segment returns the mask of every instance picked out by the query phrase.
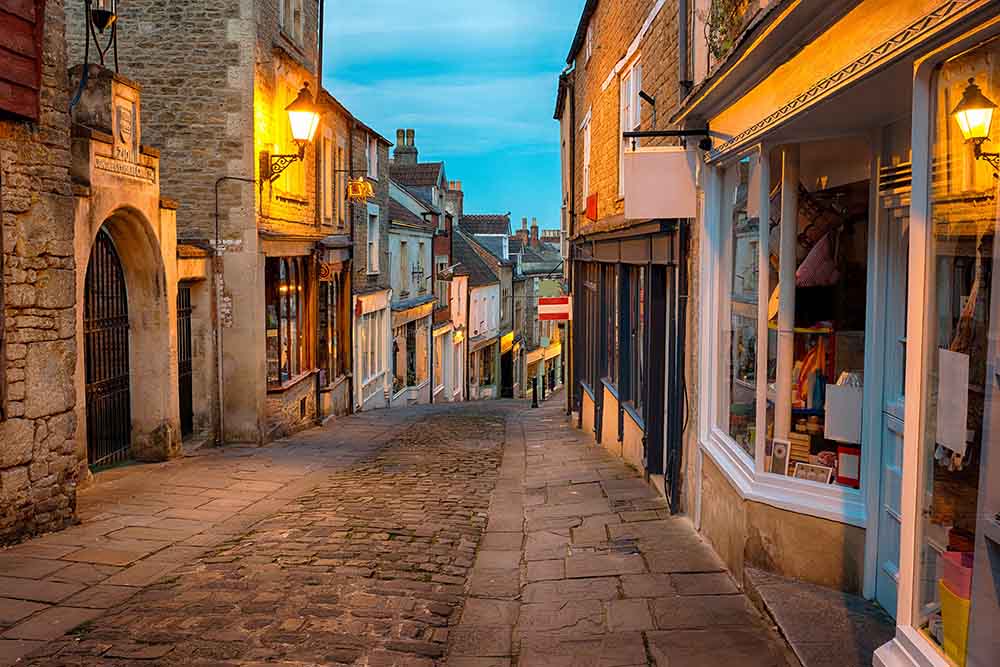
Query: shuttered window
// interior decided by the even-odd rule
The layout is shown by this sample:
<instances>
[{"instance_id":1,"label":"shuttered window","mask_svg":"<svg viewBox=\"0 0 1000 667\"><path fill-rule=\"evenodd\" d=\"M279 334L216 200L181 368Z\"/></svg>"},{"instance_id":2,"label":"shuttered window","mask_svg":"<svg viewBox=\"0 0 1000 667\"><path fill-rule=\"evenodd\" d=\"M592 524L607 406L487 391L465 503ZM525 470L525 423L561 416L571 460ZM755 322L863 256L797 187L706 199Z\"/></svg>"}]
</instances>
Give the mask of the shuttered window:
<instances>
[{"instance_id":1,"label":"shuttered window","mask_svg":"<svg viewBox=\"0 0 1000 667\"><path fill-rule=\"evenodd\" d=\"M39 110L43 32L44 0L0 0L0 115L9 114L33 120L39 120Z\"/></svg>"}]
</instances>

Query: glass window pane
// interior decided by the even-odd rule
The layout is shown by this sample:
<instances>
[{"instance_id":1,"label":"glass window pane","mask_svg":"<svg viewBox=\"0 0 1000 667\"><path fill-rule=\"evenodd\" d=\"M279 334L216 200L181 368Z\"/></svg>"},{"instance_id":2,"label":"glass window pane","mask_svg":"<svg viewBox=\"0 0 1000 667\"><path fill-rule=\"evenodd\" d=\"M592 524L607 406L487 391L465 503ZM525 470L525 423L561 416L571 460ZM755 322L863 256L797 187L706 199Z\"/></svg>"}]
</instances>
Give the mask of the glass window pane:
<instances>
[{"instance_id":1,"label":"glass window pane","mask_svg":"<svg viewBox=\"0 0 1000 667\"><path fill-rule=\"evenodd\" d=\"M993 40L944 64L936 75L936 108L933 119L932 163L935 168L930 195L932 234L926 289L927 325L924 412L927 422L921 447L923 484L918 576L915 617L923 633L932 638L955 663L966 664L966 633L978 620L969 616L980 593L971 585L978 568L991 568L986 549L975 550L984 540L980 532L997 508L987 508L987 515L978 515L986 496L981 466L1000 441L997 423L1000 410L1000 327L997 316L999 279L994 270L1000 251L996 241L1000 218L997 207L998 183L991 164L975 157L973 144L966 143L953 111L972 81L990 101L1000 100L1000 40ZM1000 137L995 119L984 150L995 150ZM995 600L995 589L982 590L987 599Z\"/></svg>"}]
</instances>

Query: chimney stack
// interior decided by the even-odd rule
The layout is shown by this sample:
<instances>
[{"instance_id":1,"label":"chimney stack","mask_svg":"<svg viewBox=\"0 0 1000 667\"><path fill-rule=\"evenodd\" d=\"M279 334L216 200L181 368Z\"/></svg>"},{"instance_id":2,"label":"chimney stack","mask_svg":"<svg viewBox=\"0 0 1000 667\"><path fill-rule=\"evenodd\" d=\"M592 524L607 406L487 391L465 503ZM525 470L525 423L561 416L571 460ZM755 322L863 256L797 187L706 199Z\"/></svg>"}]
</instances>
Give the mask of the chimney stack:
<instances>
[{"instance_id":1,"label":"chimney stack","mask_svg":"<svg viewBox=\"0 0 1000 667\"><path fill-rule=\"evenodd\" d=\"M540 247L539 234L539 227L538 229L537 219L533 216L531 227L531 246L535 248Z\"/></svg>"},{"instance_id":2,"label":"chimney stack","mask_svg":"<svg viewBox=\"0 0 1000 667\"><path fill-rule=\"evenodd\" d=\"M397 129L396 134L397 140L394 152L394 163L397 165L412 166L417 164L417 150L414 144L414 129Z\"/></svg>"},{"instance_id":3,"label":"chimney stack","mask_svg":"<svg viewBox=\"0 0 1000 667\"><path fill-rule=\"evenodd\" d=\"M464 195L462 191L462 183L460 180L448 181L447 190L443 193L444 197L444 207L447 212L451 213L457 221L462 217L464 205Z\"/></svg>"}]
</instances>

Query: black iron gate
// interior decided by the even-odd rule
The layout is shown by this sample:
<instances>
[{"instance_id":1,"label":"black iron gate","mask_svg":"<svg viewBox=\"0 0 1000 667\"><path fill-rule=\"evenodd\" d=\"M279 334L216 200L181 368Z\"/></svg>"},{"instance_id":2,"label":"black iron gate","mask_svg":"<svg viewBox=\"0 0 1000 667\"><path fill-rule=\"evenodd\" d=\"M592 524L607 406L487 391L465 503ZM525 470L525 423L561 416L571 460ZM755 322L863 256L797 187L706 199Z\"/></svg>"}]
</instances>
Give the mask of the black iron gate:
<instances>
[{"instance_id":1,"label":"black iron gate","mask_svg":"<svg viewBox=\"0 0 1000 667\"><path fill-rule=\"evenodd\" d=\"M128 305L124 275L118 254L108 233L102 229L97 234L86 273L84 304L85 361L88 461L91 467L102 467L128 459L130 455L131 430Z\"/></svg>"},{"instance_id":2,"label":"black iron gate","mask_svg":"<svg viewBox=\"0 0 1000 667\"><path fill-rule=\"evenodd\" d=\"M186 437L193 432L192 356L191 305L191 290L189 286L181 285L178 287L177 306L178 369L180 419L182 436Z\"/></svg>"}]
</instances>

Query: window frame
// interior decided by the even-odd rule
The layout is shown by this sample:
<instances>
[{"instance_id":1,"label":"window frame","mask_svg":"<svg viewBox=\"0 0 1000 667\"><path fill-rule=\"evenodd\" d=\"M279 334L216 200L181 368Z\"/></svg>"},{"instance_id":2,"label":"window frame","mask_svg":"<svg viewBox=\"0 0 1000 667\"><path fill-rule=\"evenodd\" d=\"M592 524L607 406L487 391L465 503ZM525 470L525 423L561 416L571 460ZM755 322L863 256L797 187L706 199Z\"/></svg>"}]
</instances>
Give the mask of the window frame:
<instances>
[{"instance_id":1,"label":"window frame","mask_svg":"<svg viewBox=\"0 0 1000 667\"><path fill-rule=\"evenodd\" d=\"M278 369L276 379L272 375L269 368L272 362L271 351L265 345L266 383L269 390L283 390L315 370L310 348L311 341L309 308L310 296L309 277L310 273L309 258L305 256L267 257L265 270L266 282L265 327L266 331L275 330ZM275 309L276 327L271 327L268 321L271 306ZM281 371L287 358L287 371ZM282 296L281 287L287 288Z\"/></svg>"},{"instance_id":2,"label":"window frame","mask_svg":"<svg viewBox=\"0 0 1000 667\"><path fill-rule=\"evenodd\" d=\"M590 195L592 138L591 131L591 114L589 110L581 126L581 131L583 134L583 162L581 171L582 179L582 186L581 190L582 198L582 205L585 211L588 197Z\"/></svg>"},{"instance_id":3,"label":"window frame","mask_svg":"<svg viewBox=\"0 0 1000 667\"><path fill-rule=\"evenodd\" d=\"M321 373L325 373L325 382L321 382L321 387L330 387L346 375L341 347L343 340L341 333L341 319L338 312L343 297L342 290L342 275L338 272L328 281L320 281L319 287L317 314L317 347L318 353L317 364Z\"/></svg>"},{"instance_id":4,"label":"window frame","mask_svg":"<svg viewBox=\"0 0 1000 667\"><path fill-rule=\"evenodd\" d=\"M335 221L336 213L335 198L337 174L334 164L335 149L332 128L324 127L322 138L322 155L321 159L322 171L321 181L322 187L322 219L324 224L332 225Z\"/></svg>"},{"instance_id":5,"label":"window frame","mask_svg":"<svg viewBox=\"0 0 1000 667\"><path fill-rule=\"evenodd\" d=\"M625 181L624 174L624 159L627 142L623 135L624 132L638 130L641 125L642 109L642 101L639 93L642 87L642 66L641 57L637 56L624 68L619 78L620 85L619 106L619 157L618 180L618 194L620 198L624 196ZM639 139L633 139L633 146L639 147Z\"/></svg>"},{"instance_id":6,"label":"window frame","mask_svg":"<svg viewBox=\"0 0 1000 667\"><path fill-rule=\"evenodd\" d=\"M869 523L864 490L832 484L824 485L763 471L764 456L759 454L753 461L728 434L717 426L719 419L719 375L716 364L702 364L699 370L699 384L707 390L702 392L698 429L698 439L701 450L709 456L742 498L778 508L863 528ZM770 146L759 144L748 148L729 161L708 165L704 172L705 206L703 210L705 233L701 235L699 255L702 259L700 279L704 290L699 306L700 336L699 353L703 359L718 359L723 352L721 330L718 322L721 305L721 290L730 289L724 280L719 243L724 231L723 176L726 170L748 155L758 161L759 175L750 179L750 189L755 182L762 191L755 196L761 201L770 200L766 185L770 183L769 159L760 160L760 154L769 155ZM757 420L764 424L762 414L766 397L766 382L757 382ZM766 315L767 299L758 299L763 312L758 321L758 341L766 335ZM768 254L768 237L762 233L758 248L758 261L766 261ZM758 345L758 377L762 367L766 369L766 346ZM762 449L764 430L757 428L758 448ZM762 289L766 281L758 280L758 289Z\"/></svg>"},{"instance_id":7,"label":"window frame","mask_svg":"<svg viewBox=\"0 0 1000 667\"><path fill-rule=\"evenodd\" d=\"M366 147L365 151L366 161L366 174L368 178L377 181L379 180L379 167L378 140L372 134L366 135Z\"/></svg>"},{"instance_id":8,"label":"window frame","mask_svg":"<svg viewBox=\"0 0 1000 667\"><path fill-rule=\"evenodd\" d=\"M367 207L366 254L366 269L368 275L376 275L380 273L380 269L381 213L379 205L368 203ZM372 234L373 229L375 233Z\"/></svg>"},{"instance_id":9,"label":"window frame","mask_svg":"<svg viewBox=\"0 0 1000 667\"><path fill-rule=\"evenodd\" d=\"M584 63L588 64L593 54L594 34L592 20L588 24L585 37L585 54Z\"/></svg>"}]
</instances>

